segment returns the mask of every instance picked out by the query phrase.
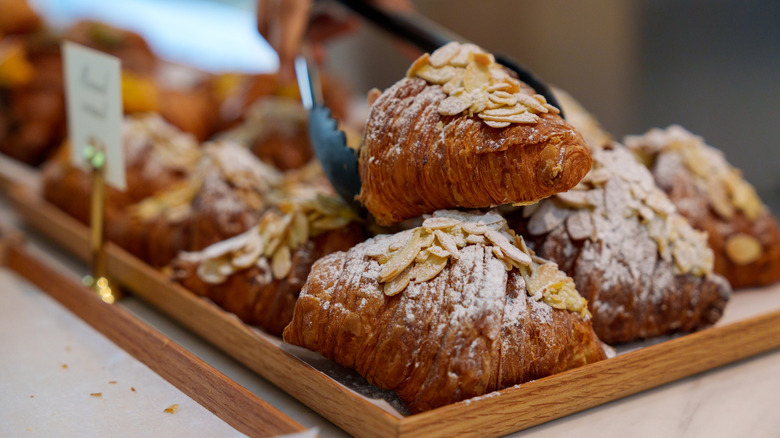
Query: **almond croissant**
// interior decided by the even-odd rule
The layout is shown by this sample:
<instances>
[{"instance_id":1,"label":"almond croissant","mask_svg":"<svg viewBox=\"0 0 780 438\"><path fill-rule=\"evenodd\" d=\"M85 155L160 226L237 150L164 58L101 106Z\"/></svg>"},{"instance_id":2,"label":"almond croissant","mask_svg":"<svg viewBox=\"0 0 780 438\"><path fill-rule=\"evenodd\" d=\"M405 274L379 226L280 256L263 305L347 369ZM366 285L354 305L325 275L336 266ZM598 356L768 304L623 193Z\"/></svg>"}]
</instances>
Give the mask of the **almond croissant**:
<instances>
[{"instance_id":1,"label":"almond croissant","mask_svg":"<svg viewBox=\"0 0 780 438\"><path fill-rule=\"evenodd\" d=\"M589 171L591 159L583 138L558 115L559 111L525 84L514 78L488 54L475 46L451 43L419 59L411 68L407 76L380 95L371 106L359 159L362 188L359 198L381 225L387 225L439 209L456 207L483 208L510 203L529 203L572 188Z\"/></svg>"},{"instance_id":2,"label":"almond croissant","mask_svg":"<svg viewBox=\"0 0 780 438\"><path fill-rule=\"evenodd\" d=\"M681 214L687 218L695 228L706 231L709 235L709 244L715 255L715 271L727 278L734 288L768 285L780 280L780 228L774 215L762 202L752 185L743 178L740 171L731 166L721 152L707 145L703 139L676 125L663 130L654 129L641 136L630 136L625 139L626 145L649 166L657 184L670 198Z\"/></svg>"},{"instance_id":3,"label":"almond croissant","mask_svg":"<svg viewBox=\"0 0 780 438\"><path fill-rule=\"evenodd\" d=\"M353 368L375 386L393 390L413 414L604 359L605 351L592 329L585 302L574 289L573 283L552 264L530 255L520 238L509 232L503 219L493 212L485 215L442 211L425 221L422 227L396 234L375 237L345 252L335 253L321 259L315 264L296 304L292 322L284 331L284 341L316 351L345 366Z\"/></svg>"},{"instance_id":4,"label":"almond croissant","mask_svg":"<svg viewBox=\"0 0 780 438\"><path fill-rule=\"evenodd\" d=\"M694 331L714 324L721 316L731 294L731 288L724 278L712 273L713 261L712 251L707 247L705 234L695 230L676 212L673 204L655 185L649 172L621 145L614 145L593 151L594 167L576 188L524 208L523 218L509 218L514 229L528 237L530 246L541 256L556 262L562 270L572 277L580 293L588 300L595 331L602 340L608 343L624 342L676 332Z\"/></svg>"}]
</instances>

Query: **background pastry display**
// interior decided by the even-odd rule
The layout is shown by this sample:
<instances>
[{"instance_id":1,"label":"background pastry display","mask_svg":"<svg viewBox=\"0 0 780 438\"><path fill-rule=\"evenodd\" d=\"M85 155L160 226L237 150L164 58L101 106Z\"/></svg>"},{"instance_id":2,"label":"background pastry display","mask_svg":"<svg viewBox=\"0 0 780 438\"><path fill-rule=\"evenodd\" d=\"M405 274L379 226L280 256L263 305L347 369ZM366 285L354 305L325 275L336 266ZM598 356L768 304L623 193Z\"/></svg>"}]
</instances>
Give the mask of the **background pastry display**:
<instances>
[{"instance_id":1,"label":"background pastry display","mask_svg":"<svg viewBox=\"0 0 780 438\"><path fill-rule=\"evenodd\" d=\"M194 137L177 129L163 120L157 115L128 116L122 123L122 143L124 151L126 168L127 190L121 191L109 186L106 191L106 215L110 218L121 210L185 179L200 159L200 150ZM91 187L90 177L87 173L71 165L69 146L63 145L56 157L44 165L42 173L44 198L65 211L85 224L89 223ZM109 229L112 221L108 219Z\"/></svg>"},{"instance_id":2,"label":"background pastry display","mask_svg":"<svg viewBox=\"0 0 780 438\"><path fill-rule=\"evenodd\" d=\"M682 215L686 217L695 228L706 231L709 236L709 244L715 252L715 272L725 276L735 288L765 285L778 281L780 277L780 230L776 219L771 212L762 202L752 185L743 178L740 172L727 162L722 152L705 144L704 140L679 126L672 126L664 130L654 129L641 136L629 136L624 140L626 144L651 171L659 187L665 191Z\"/></svg>"},{"instance_id":3,"label":"background pastry display","mask_svg":"<svg viewBox=\"0 0 780 438\"><path fill-rule=\"evenodd\" d=\"M159 191L127 208L125 214L126 232L119 242L141 243L142 257L154 266L165 266L181 251L197 251L217 242L244 232L256 223L264 211L272 205L270 198L272 190L280 186L283 178L280 172L255 157L243 146L227 141L204 144L201 159L189 174L187 179L178 184Z\"/></svg>"},{"instance_id":4,"label":"background pastry display","mask_svg":"<svg viewBox=\"0 0 780 438\"><path fill-rule=\"evenodd\" d=\"M288 184L285 188L290 191L280 205L265 212L255 225L242 234L214 244L198 252L182 252L172 263L173 278L198 295L207 297L226 310L235 314L245 322L262 328L272 334L279 336L292 317L293 306L314 262L321 257L336 251L345 251L365 238L362 228L354 214L326 184L311 185L310 180Z\"/></svg>"}]
</instances>

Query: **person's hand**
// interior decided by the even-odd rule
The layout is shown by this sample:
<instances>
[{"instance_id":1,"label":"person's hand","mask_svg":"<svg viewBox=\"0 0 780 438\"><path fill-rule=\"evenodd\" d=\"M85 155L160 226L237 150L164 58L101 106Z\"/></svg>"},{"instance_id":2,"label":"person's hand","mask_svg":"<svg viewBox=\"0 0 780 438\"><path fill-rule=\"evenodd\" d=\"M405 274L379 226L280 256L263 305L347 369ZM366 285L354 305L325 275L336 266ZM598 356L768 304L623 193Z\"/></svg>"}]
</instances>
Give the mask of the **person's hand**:
<instances>
[{"instance_id":1,"label":"person's hand","mask_svg":"<svg viewBox=\"0 0 780 438\"><path fill-rule=\"evenodd\" d=\"M352 32L359 26L359 21L355 16L329 13L322 11L312 14L312 0L258 0L257 7L257 26L260 33L265 38L278 54L280 65L279 71L282 78L292 78L294 74L294 69L293 65L295 56L300 53L301 47L305 39L311 46L312 52L318 62L323 61L325 54L323 46L324 42L335 37ZM389 11L408 11L414 10L409 0L368 0Z\"/></svg>"},{"instance_id":2,"label":"person's hand","mask_svg":"<svg viewBox=\"0 0 780 438\"><path fill-rule=\"evenodd\" d=\"M346 18L337 18L333 15L320 13L310 18L312 6L312 0L258 0L257 9L257 26L260 33L276 51L279 58L281 75L288 78L293 76L293 64L295 56L299 53L305 37L312 43L312 48L316 57L323 58L321 43L331 38L354 30L358 24L354 17Z\"/></svg>"}]
</instances>

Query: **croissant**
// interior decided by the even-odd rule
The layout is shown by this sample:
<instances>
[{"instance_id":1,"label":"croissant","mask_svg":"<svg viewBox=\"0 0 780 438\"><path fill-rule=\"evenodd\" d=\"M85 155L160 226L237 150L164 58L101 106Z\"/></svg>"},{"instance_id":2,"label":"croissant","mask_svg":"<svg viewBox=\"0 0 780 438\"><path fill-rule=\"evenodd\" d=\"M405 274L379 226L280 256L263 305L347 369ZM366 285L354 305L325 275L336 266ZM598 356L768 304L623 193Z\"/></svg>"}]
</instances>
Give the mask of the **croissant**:
<instances>
[{"instance_id":1,"label":"croissant","mask_svg":"<svg viewBox=\"0 0 780 438\"><path fill-rule=\"evenodd\" d=\"M291 322L284 331L284 341L316 351L345 366L355 369L371 383L381 388L393 390L413 414L597 361L606 358L605 350L592 329L585 301L577 293L570 278L566 278L554 265L530 254L519 237L508 231L505 221L497 213L473 214L440 210L425 221L422 227L392 235L377 236L344 252L333 253L315 263L296 304Z\"/></svg>"},{"instance_id":2,"label":"croissant","mask_svg":"<svg viewBox=\"0 0 780 438\"><path fill-rule=\"evenodd\" d=\"M587 172L592 162L583 138L558 115L559 111L525 84L514 78L488 54L475 46L450 43L429 55L425 55L412 65L407 76L385 91L373 102L368 117L363 144L359 153L359 170L362 186L359 198L380 225L387 225L439 209L457 207L482 208L511 203L529 203L572 188Z\"/></svg>"},{"instance_id":3,"label":"croissant","mask_svg":"<svg viewBox=\"0 0 780 438\"><path fill-rule=\"evenodd\" d=\"M108 185L106 193L106 215L122 211L128 206L150 196L183 180L195 166L201 156L197 143L191 135L181 132L156 114L126 116L122 125L122 138L123 152L125 157L127 190L121 191ZM70 162L70 148L66 146L60 149L55 158L45 164L43 170L43 192L44 198L84 223L89 221L91 182L89 175L80 169L72 166ZM107 235L112 231L107 228Z\"/></svg>"},{"instance_id":4,"label":"croissant","mask_svg":"<svg viewBox=\"0 0 780 438\"><path fill-rule=\"evenodd\" d=\"M593 152L594 162L593 169L573 190L559 194L527 208L509 219L514 230L528 237L530 245L539 256L552 260L573 279L580 293L588 300L594 328L600 339L610 344L630 341L678 332L694 331L714 324L721 316L731 293L731 288L725 279L712 273L713 253L706 243L706 235L693 229L676 211L669 199L656 187L650 174L625 147L615 144Z\"/></svg>"},{"instance_id":5,"label":"croissant","mask_svg":"<svg viewBox=\"0 0 780 438\"><path fill-rule=\"evenodd\" d=\"M767 285L780 280L780 230L776 219L763 204L751 184L743 179L740 172L729 164L721 152L705 144L704 140L679 126L672 126L664 130L654 129L642 136L630 136L625 139L626 145L649 166L658 185L669 197L682 215L688 219L693 227L708 232L710 245L715 255L715 271L727 278L734 288Z\"/></svg>"},{"instance_id":6,"label":"croissant","mask_svg":"<svg viewBox=\"0 0 780 438\"><path fill-rule=\"evenodd\" d=\"M289 200L281 207L287 212L271 209L264 214L256 225L239 235L207 247L201 251L181 253L172 263L174 279L198 295L207 297L226 310L235 314L246 323L258 326L275 335L280 335L291 319L294 305L313 263L323 256L339 250L346 250L364 239L363 231L346 205L341 204L335 194L324 195L322 191L309 193L309 197Z\"/></svg>"},{"instance_id":7,"label":"croissant","mask_svg":"<svg viewBox=\"0 0 780 438\"><path fill-rule=\"evenodd\" d=\"M244 232L256 224L262 214L269 206L270 192L281 184L282 175L272 167L263 163L242 146L228 141L207 143L203 148L203 155L196 169L192 171L187 179L128 208L124 238L118 243L125 247L133 241L142 241L149 247L138 255L154 266L166 266L179 251L197 251L215 243Z\"/></svg>"}]
</instances>

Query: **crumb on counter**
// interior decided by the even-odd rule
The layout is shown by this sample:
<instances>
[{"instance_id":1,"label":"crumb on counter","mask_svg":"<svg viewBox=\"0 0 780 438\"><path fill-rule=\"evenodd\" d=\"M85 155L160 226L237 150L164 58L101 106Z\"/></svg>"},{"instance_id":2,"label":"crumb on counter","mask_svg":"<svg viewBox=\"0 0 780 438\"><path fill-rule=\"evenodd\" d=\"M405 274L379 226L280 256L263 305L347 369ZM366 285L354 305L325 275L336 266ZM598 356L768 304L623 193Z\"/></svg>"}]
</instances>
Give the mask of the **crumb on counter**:
<instances>
[{"instance_id":1,"label":"crumb on counter","mask_svg":"<svg viewBox=\"0 0 780 438\"><path fill-rule=\"evenodd\" d=\"M110 384L117 384L117 381L113 380L108 382Z\"/></svg>"},{"instance_id":2,"label":"crumb on counter","mask_svg":"<svg viewBox=\"0 0 780 438\"><path fill-rule=\"evenodd\" d=\"M136 392L136 389L133 387L131 387L131 391L134 392Z\"/></svg>"},{"instance_id":3,"label":"crumb on counter","mask_svg":"<svg viewBox=\"0 0 780 438\"><path fill-rule=\"evenodd\" d=\"M178 410L179 406L178 404L173 404L168 407L169 408L164 409L164 412L171 414L173 414Z\"/></svg>"},{"instance_id":4,"label":"crumb on counter","mask_svg":"<svg viewBox=\"0 0 780 438\"><path fill-rule=\"evenodd\" d=\"M63 369L67 369L68 367L68 365L64 363L62 365L61 363L61 368Z\"/></svg>"},{"instance_id":5,"label":"crumb on counter","mask_svg":"<svg viewBox=\"0 0 780 438\"><path fill-rule=\"evenodd\" d=\"M98 392L99 393L90 393L90 396L95 397L102 397L102 393Z\"/></svg>"}]
</instances>

